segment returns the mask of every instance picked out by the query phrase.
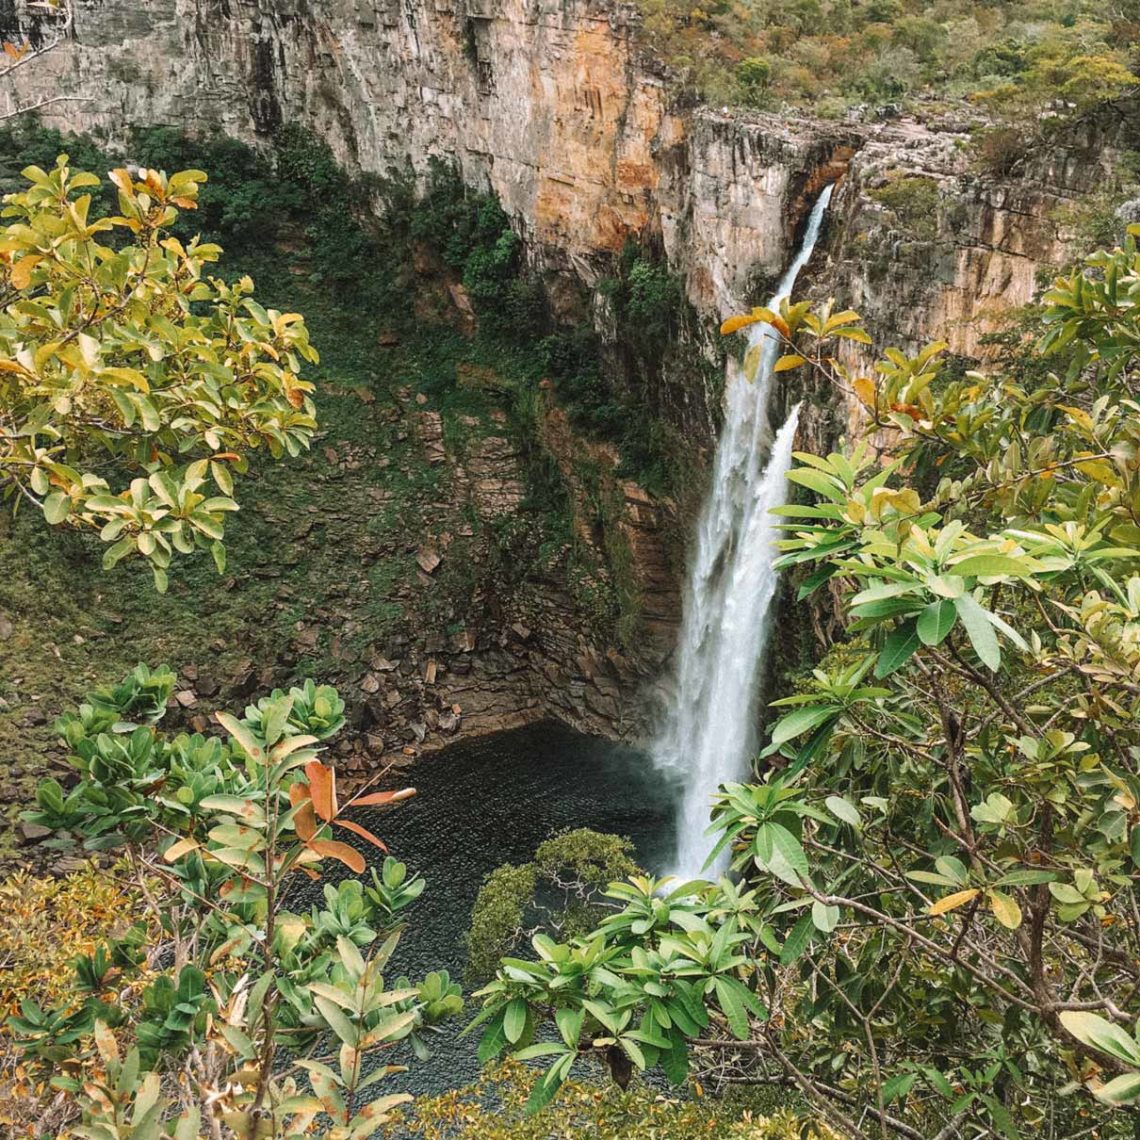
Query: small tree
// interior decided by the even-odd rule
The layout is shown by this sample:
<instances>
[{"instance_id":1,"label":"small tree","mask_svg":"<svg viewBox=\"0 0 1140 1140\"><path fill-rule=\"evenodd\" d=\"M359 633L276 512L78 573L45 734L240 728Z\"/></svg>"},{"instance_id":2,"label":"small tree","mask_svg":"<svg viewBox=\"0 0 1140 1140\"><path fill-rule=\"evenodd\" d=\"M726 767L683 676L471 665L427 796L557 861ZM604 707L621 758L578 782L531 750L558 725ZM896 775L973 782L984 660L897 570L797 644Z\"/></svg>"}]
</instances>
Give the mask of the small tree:
<instances>
[{"instance_id":1,"label":"small tree","mask_svg":"<svg viewBox=\"0 0 1140 1140\"><path fill-rule=\"evenodd\" d=\"M366 869L363 855L334 835L340 829L383 849L383 842L345 814L352 807L397 804L415 793L410 789L363 794L339 805L334 770L319 759L320 746L343 727L343 704L334 689L312 683L263 698L238 717L216 714L226 736L162 735L155 728L176 682L172 672L138 667L121 685L100 690L57 724L80 778L70 791L51 779L41 784L28 819L90 849L121 848L148 922L75 962L74 1001L52 1010L26 1000L8 1026L30 1056L57 1067L55 1086L71 1094L83 1122L75 1133L99 1140L215 1137L245 1140L322 1136L329 1140L365 1140L408 1095L371 1096L372 1085L402 1067L369 1064L369 1055L404 1041L422 1056L429 1027L463 1008L459 991L444 972L386 987L382 973L398 940L404 912L425 886L390 856L368 882L355 878L324 886L324 903L306 913L289 909L289 884L301 875L316 879L328 859L360 874Z\"/></svg>"},{"instance_id":2,"label":"small tree","mask_svg":"<svg viewBox=\"0 0 1140 1140\"><path fill-rule=\"evenodd\" d=\"M232 284L205 274L222 250L195 238L186 245L169 233L180 209L193 209L205 174L191 170L169 176L154 170L112 171L120 214L113 217L93 217L90 189L101 185L95 175L71 170L64 154L51 171L28 167L29 190L7 196L3 215L11 220L0 235L0 492L13 507L29 503L52 523L96 531L109 545L103 563L108 568L129 555L149 560L158 590L165 590L171 558L208 546L220 571L224 566L224 517L238 507L233 497L234 473L247 471L251 452L264 447L273 457L296 456L308 446L316 426L311 383L299 377L303 363L318 360L301 315L264 309L253 298L248 276Z\"/></svg>"},{"instance_id":3,"label":"small tree","mask_svg":"<svg viewBox=\"0 0 1140 1140\"><path fill-rule=\"evenodd\" d=\"M712 813L717 850L729 849L739 883L614 883L609 894L627 905L587 936L559 943L536 937L537 962L507 960L484 992L484 1053L553 1058L531 1101L548 1101L583 1052L619 1051L627 1067L655 1066L681 1080L694 1062L711 1079L794 1084L844 1137L1069 1136L1093 1124L1098 1135L1130 1134L1133 1122L1113 1110L1140 1102L1140 1047L1135 1034L1140 967L1140 406L1135 397L1140 356L1140 252L1132 235L1123 249L1098 253L1046 292L1035 346L1004 372L947 374L942 343L911 356L892 348L870 376L851 376L834 360L836 340L868 341L854 313L787 304L726 322L726 332L765 320L788 342L776 372L811 366L863 403L869 436L887 441L892 461L881 465L864 442L824 458L804 453L789 478L813 497L779 511L788 520L782 565L798 574L801 600L828 583L846 621L846 635L778 708L760 781L721 788ZM538 1024L553 1018L560 1040L535 1042Z\"/></svg>"}]
</instances>

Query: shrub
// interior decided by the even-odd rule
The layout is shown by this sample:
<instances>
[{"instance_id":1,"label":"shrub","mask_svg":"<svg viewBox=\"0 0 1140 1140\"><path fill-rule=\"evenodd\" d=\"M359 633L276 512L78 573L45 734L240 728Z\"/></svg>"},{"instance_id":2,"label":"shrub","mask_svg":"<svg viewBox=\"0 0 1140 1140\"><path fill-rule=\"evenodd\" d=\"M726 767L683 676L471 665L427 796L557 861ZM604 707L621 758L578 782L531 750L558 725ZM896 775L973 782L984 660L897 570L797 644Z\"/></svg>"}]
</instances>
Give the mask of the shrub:
<instances>
[{"instance_id":1,"label":"shrub","mask_svg":"<svg viewBox=\"0 0 1140 1140\"><path fill-rule=\"evenodd\" d=\"M513 952L537 929L567 933L589 930L600 915L598 892L613 879L639 872L631 856L633 844L627 839L582 828L559 834L539 845L533 862L520 866L505 864L491 873L480 890L472 911L471 926L465 937L468 953L467 975L470 981L481 982L494 975L500 958Z\"/></svg>"},{"instance_id":2,"label":"shrub","mask_svg":"<svg viewBox=\"0 0 1140 1140\"><path fill-rule=\"evenodd\" d=\"M902 230L915 240L932 240L937 234L940 199L937 182L929 178L895 173L889 176L886 185L870 192L870 197L892 212Z\"/></svg>"},{"instance_id":3,"label":"shrub","mask_svg":"<svg viewBox=\"0 0 1140 1140\"><path fill-rule=\"evenodd\" d=\"M713 857L726 851L736 878L680 883L636 876L603 892L619 906L582 937L534 937L532 960L510 959L482 991L483 1054L544 1059L527 1104L540 1109L585 1058L603 1059L620 1082L630 1070L657 1069L678 1084L692 1071L794 1085L841 1135L950 1136L1129 1134L1140 1099L1140 1054L1133 949L1140 937L1136 898L1140 876L1140 536L1133 508L1140 490L1140 409L1135 398L1140 369L1140 224L1121 247L1095 252L1046 291L1018 355L983 372L946 368L944 341L910 354L891 347L869 376L853 375L835 361L839 341L870 342L855 312L788 303L726 322L725 333L761 321L782 323L795 348L777 363L782 372L809 367L857 397L867 418L861 436L890 440L891 464L863 441L824 457L799 453L788 480L812 495L776 511L787 522L776 567L796 574L801 600L827 585L839 608L844 632L768 723L759 776L722 787L713 800Z\"/></svg>"},{"instance_id":4,"label":"shrub","mask_svg":"<svg viewBox=\"0 0 1140 1140\"><path fill-rule=\"evenodd\" d=\"M422 1030L462 1008L460 993L444 972L386 989L381 973L396 944L404 912L424 886L390 856L369 883L355 878L324 886L324 904L302 914L287 909L288 884L300 874L316 878L332 859L359 875L366 869L361 853L337 836L353 834L378 847L382 842L345 814L350 807L398 803L411 789L354 796L348 805L338 803L335 770L318 759L322 744L344 727L343 704L335 690L309 681L286 694L277 690L246 708L243 718L217 713L224 736L165 735L156 729L176 680L170 671L138 668L122 685L102 690L57 723L80 779L69 791L52 779L41 783L29 821L69 835L88 849L124 847L136 903L150 924L76 959L72 992L59 1003L25 996L7 1028L30 1060L57 1068L54 1085L69 1095L90 1136L116 1136L123 1120L131 1118L137 1136L301 1137L322 1113L333 1119L335 1135L366 1137L408 1096L363 1094L388 1068L366 1080L363 1062L369 1052L406 1043L423 1056ZM334 1068L320 1059L325 1038L340 1042ZM299 1092L296 1073L306 1073L312 1094ZM145 936L161 930L159 943L144 948Z\"/></svg>"}]
</instances>

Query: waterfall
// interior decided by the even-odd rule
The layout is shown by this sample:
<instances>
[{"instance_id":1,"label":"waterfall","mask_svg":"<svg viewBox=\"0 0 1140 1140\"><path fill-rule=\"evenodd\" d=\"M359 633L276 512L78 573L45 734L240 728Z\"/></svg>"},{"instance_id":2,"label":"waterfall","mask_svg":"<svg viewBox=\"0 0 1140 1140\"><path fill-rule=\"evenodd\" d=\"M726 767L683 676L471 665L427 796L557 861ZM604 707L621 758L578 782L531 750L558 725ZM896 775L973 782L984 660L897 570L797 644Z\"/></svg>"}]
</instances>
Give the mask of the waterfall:
<instances>
[{"instance_id":1,"label":"waterfall","mask_svg":"<svg viewBox=\"0 0 1140 1140\"><path fill-rule=\"evenodd\" d=\"M750 343L760 354L752 380L731 363L727 380L725 423L717 449L712 484L702 509L688 579L671 704L653 752L655 765L677 777L682 788L675 873L687 878L699 875L713 842L706 836L711 797L721 784L745 778L756 746L756 698L767 633L767 614L777 586L774 508L784 503L799 408L797 404L772 441L768 418L769 393L780 346L769 324L750 325ZM800 247L767 307L774 308L791 293L798 275L813 252L833 187L828 185L816 200ZM719 873L728 862L725 852L710 873Z\"/></svg>"}]
</instances>

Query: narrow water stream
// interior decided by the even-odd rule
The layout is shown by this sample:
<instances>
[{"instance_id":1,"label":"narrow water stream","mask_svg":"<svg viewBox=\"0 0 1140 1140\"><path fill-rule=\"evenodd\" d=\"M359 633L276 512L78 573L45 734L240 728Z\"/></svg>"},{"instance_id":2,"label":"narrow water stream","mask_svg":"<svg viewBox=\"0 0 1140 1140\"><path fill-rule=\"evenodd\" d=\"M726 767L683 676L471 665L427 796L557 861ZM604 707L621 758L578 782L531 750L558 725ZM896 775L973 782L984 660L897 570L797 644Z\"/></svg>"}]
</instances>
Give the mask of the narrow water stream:
<instances>
[{"instance_id":1,"label":"narrow water stream","mask_svg":"<svg viewBox=\"0 0 1140 1140\"><path fill-rule=\"evenodd\" d=\"M408 925L387 976L392 980L404 972L414 978L445 967L461 983L465 958L463 940L474 899L487 873L501 864L529 862L537 846L556 832L580 826L631 837L641 866L659 871L672 859L673 800L646 755L548 723L455 745L420 761L404 780L417 788L417 797L395 808L357 812L352 816L384 839L395 856L428 881L425 891L409 910ZM478 1032L460 1040L458 1033L479 1008L471 1002L464 1015L441 1035L432 1035L432 1056L428 1062L409 1061L411 1072L385 1081L385 1091L440 1092L475 1079ZM289 901L292 908L308 905L318 900L321 884L311 884ZM380 854L357 841L355 845L371 860Z\"/></svg>"}]
</instances>

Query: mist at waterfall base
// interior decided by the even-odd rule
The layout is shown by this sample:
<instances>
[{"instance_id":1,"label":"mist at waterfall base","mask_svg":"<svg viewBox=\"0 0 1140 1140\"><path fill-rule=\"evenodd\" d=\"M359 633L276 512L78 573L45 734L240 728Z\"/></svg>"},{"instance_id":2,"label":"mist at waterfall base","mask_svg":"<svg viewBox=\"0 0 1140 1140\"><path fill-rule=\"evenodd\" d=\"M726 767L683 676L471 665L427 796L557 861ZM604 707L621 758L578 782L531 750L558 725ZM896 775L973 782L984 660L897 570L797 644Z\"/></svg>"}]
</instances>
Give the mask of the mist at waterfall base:
<instances>
[{"instance_id":1,"label":"mist at waterfall base","mask_svg":"<svg viewBox=\"0 0 1140 1140\"><path fill-rule=\"evenodd\" d=\"M774 367L781 344L769 324L750 326L750 355L759 353L752 378L730 363L726 389L725 422L717 448L712 482L700 516L688 578L671 703L653 751L654 763L680 786L674 873L683 878L714 877L727 866L728 852L722 852L713 866L703 868L714 841L707 836L711 797L721 784L745 779L756 745L756 702L766 641L769 611L778 582L775 520L769 511L785 502L799 407L795 407L773 439L768 417ZM798 275L813 253L832 190L830 184L822 191L811 212L798 253L766 307L775 308L790 295Z\"/></svg>"},{"instance_id":2,"label":"mist at waterfall base","mask_svg":"<svg viewBox=\"0 0 1140 1140\"><path fill-rule=\"evenodd\" d=\"M487 874L503 863L529 863L540 843L559 831L580 827L627 836L634 842L638 863L657 871L672 858L674 801L644 753L582 735L552 722L455 744L418 761L398 783L415 784L417 796L395 808L354 810L349 816L383 838L393 855L427 880L425 891L406 913L408 923L384 979L391 987L402 973L415 980L434 970L446 969L462 984L466 955L463 943L475 898ZM469 1001L462 1016L426 1037L433 1056L425 1062L416 1061L405 1044L397 1055L383 1054L383 1063L409 1064L409 1072L385 1079L384 1092L440 1093L477 1079L479 1068L475 1053L481 1031L460 1038L460 1030L478 1013L478 1003ZM285 906L302 912L320 901L323 886L347 875L332 863L318 884L300 880ZM384 856L343 830L337 836L350 842L378 868Z\"/></svg>"}]
</instances>

